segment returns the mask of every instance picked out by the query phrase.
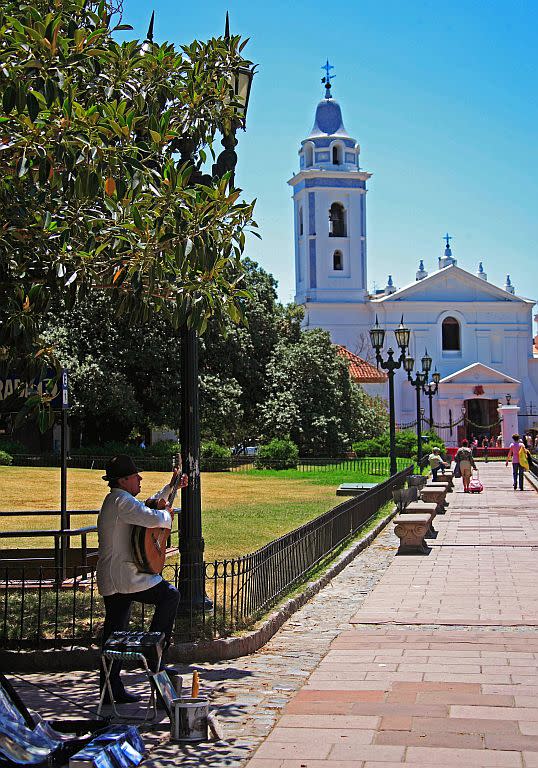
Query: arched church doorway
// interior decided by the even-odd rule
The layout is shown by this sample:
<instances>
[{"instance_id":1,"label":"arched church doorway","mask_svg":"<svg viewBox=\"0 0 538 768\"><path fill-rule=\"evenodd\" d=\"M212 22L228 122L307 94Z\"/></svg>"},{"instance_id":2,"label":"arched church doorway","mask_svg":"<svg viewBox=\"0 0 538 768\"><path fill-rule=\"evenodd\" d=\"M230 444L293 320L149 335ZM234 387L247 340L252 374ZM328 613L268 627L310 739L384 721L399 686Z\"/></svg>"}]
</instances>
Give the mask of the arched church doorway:
<instances>
[{"instance_id":1,"label":"arched church doorway","mask_svg":"<svg viewBox=\"0 0 538 768\"><path fill-rule=\"evenodd\" d=\"M465 433L463 436L469 439L472 437L477 438L480 442L484 437L495 438L500 434L500 429L498 409L499 402L498 399L475 398L465 400Z\"/></svg>"}]
</instances>

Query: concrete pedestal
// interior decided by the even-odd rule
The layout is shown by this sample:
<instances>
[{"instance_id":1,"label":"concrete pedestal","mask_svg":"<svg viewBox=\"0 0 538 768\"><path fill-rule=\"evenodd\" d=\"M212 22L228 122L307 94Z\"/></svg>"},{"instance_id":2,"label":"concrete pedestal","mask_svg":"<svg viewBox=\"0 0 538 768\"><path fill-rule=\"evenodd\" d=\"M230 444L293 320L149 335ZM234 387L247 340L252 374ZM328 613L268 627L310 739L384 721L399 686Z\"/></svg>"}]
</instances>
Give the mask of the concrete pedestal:
<instances>
[{"instance_id":1,"label":"concrete pedestal","mask_svg":"<svg viewBox=\"0 0 538 768\"><path fill-rule=\"evenodd\" d=\"M508 448L512 440L512 434L519 434L518 420L518 416L520 409L518 405L509 405L506 404L498 406L499 417L502 418L501 426L502 434L502 448Z\"/></svg>"}]
</instances>

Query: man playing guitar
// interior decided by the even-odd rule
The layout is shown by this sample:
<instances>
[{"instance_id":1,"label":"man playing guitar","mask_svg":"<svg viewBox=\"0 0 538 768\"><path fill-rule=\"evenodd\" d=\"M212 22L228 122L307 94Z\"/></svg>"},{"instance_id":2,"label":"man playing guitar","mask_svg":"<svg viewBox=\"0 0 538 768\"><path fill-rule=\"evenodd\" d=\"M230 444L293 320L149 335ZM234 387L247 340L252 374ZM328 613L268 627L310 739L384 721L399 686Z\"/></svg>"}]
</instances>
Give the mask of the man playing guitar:
<instances>
[{"instance_id":1,"label":"man playing guitar","mask_svg":"<svg viewBox=\"0 0 538 768\"><path fill-rule=\"evenodd\" d=\"M97 567L97 585L105 606L105 618L102 642L103 647L111 632L127 629L132 602L155 605L155 610L149 630L165 633L165 649L169 645L179 600L179 592L159 574L142 572L137 567L133 558L131 539L132 526L172 529L173 510L167 501L173 485L178 485L177 475L180 470L174 470L170 483L144 503L135 499L141 489L141 477L132 459L126 455L117 455L107 465L103 479L108 482L110 490L103 503L98 519L99 557ZM113 695L117 703L137 701L139 697L126 691L120 678L120 663L114 662L110 678ZM187 475L179 477L179 486L184 487L187 483ZM104 684L104 674L101 668L101 690Z\"/></svg>"}]
</instances>

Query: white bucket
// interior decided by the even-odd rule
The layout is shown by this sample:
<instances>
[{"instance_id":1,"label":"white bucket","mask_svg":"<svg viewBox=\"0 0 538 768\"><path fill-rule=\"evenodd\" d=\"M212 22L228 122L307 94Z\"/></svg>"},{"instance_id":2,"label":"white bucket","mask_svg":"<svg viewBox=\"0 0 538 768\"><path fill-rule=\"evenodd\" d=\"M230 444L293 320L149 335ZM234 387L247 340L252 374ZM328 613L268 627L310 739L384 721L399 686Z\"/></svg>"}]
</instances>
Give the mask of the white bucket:
<instances>
[{"instance_id":1,"label":"white bucket","mask_svg":"<svg viewBox=\"0 0 538 768\"><path fill-rule=\"evenodd\" d=\"M202 741L208 739L208 699L200 697L192 698L187 697L173 700L172 739L179 741Z\"/></svg>"}]
</instances>

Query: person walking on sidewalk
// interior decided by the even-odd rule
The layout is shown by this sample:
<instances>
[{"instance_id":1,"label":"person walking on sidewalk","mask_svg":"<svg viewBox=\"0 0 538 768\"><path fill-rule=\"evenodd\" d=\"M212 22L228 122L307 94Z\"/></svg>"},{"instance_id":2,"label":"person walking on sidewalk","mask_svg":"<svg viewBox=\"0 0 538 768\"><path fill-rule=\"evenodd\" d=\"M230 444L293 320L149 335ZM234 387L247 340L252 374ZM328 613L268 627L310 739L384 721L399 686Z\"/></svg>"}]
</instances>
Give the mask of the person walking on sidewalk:
<instances>
[{"instance_id":1,"label":"person walking on sidewalk","mask_svg":"<svg viewBox=\"0 0 538 768\"><path fill-rule=\"evenodd\" d=\"M510 460L512 461L513 479L513 489L517 490L519 484L519 490L523 491L524 468L528 468L527 452L523 442L521 442L519 434L514 434L512 437L512 443L510 444L506 462L507 467Z\"/></svg>"},{"instance_id":2,"label":"person walking on sidewalk","mask_svg":"<svg viewBox=\"0 0 538 768\"><path fill-rule=\"evenodd\" d=\"M458 450L454 458L456 462L459 466L463 483L463 488L465 493L468 493L469 484L471 477L472 469L476 469L476 466L469 443L467 439L463 439L461 447Z\"/></svg>"}]
</instances>

